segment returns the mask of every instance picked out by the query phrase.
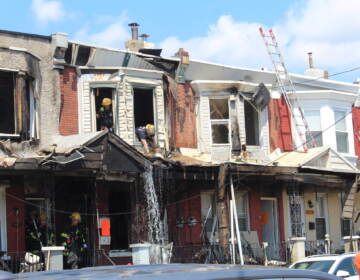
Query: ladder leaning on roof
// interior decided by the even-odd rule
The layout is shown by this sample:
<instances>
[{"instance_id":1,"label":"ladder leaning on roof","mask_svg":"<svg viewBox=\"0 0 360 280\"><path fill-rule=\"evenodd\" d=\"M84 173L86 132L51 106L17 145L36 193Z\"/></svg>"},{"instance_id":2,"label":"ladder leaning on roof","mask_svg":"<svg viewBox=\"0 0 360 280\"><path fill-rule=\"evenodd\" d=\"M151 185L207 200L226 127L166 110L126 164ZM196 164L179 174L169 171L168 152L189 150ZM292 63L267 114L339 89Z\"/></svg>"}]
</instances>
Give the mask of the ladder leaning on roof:
<instances>
[{"instance_id":1,"label":"ladder leaning on roof","mask_svg":"<svg viewBox=\"0 0 360 280\"><path fill-rule=\"evenodd\" d=\"M291 80L282 56L276 39L271 28L266 35L264 31L260 26L259 30L262 37L264 41L267 51L272 62L276 75L278 86L279 91L284 98L291 114L296 132L299 138L297 142L295 139L294 151L296 149L302 148L302 150L306 152L309 148L316 147L316 142L311 133L307 122L296 95L296 91L294 86ZM308 144L307 137L308 136L310 140ZM291 97L288 96L289 93Z\"/></svg>"}]
</instances>

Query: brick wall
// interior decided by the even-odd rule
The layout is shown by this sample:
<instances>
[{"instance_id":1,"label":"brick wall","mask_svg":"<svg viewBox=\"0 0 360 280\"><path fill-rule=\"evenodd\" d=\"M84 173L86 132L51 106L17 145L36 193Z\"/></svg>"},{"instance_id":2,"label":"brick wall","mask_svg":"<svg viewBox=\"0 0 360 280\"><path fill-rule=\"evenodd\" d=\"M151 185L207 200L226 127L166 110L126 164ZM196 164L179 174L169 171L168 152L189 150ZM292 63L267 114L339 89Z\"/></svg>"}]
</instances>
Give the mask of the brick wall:
<instances>
[{"instance_id":1,"label":"brick wall","mask_svg":"<svg viewBox=\"0 0 360 280\"><path fill-rule=\"evenodd\" d=\"M360 155L360 108L354 107L353 106L352 111L353 125L354 143L355 153L358 157L359 159Z\"/></svg>"},{"instance_id":2,"label":"brick wall","mask_svg":"<svg viewBox=\"0 0 360 280\"><path fill-rule=\"evenodd\" d=\"M270 147L270 152L273 152L276 148L280 148L282 152L283 151L292 151L292 144L291 121L291 117L285 101L283 97L279 99L271 99L271 100L268 106L269 129Z\"/></svg>"},{"instance_id":3,"label":"brick wall","mask_svg":"<svg viewBox=\"0 0 360 280\"><path fill-rule=\"evenodd\" d=\"M175 120L173 123L175 126L174 137L175 135L175 147L178 148L182 147L187 148L197 148L197 130L195 110L195 102L196 104L195 94L190 86L189 82L177 85L177 99L175 103L175 114L172 115L175 116Z\"/></svg>"},{"instance_id":4,"label":"brick wall","mask_svg":"<svg viewBox=\"0 0 360 280\"><path fill-rule=\"evenodd\" d=\"M78 107L77 84L77 74L75 68L71 67L65 67L60 73L60 82L61 100L60 117L60 121L59 130L61 135L71 135L79 133L78 122Z\"/></svg>"}]
</instances>

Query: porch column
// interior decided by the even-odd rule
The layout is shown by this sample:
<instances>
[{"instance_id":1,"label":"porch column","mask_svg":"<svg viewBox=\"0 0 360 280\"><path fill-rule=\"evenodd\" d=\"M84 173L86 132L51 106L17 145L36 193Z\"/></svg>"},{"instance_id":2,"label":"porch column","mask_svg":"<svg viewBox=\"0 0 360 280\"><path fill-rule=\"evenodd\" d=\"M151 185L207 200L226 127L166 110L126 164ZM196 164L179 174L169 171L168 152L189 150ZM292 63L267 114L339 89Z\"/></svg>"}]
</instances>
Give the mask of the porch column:
<instances>
[{"instance_id":1,"label":"porch column","mask_svg":"<svg viewBox=\"0 0 360 280\"><path fill-rule=\"evenodd\" d=\"M219 224L219 242L222 249L223 254L224 258L224 262L228 261L230 256L229 247L229 214L226 203L226 187L225 183L226 181L227 165L221 165L219 169L218 181L218 185L216 197L217 201L217 213Z\"/></svg>"},{"instance_id":2,"label":"porch column","mask_svg":"<svg viewBox=\"0 0 360 280\"><path fill-rule=\"evenodd\" d=\"M291 237L290 240L290 255L291 263L293 263L304 258L305 258L305 243L306 237Z\"/></svg>"}]
</instances>

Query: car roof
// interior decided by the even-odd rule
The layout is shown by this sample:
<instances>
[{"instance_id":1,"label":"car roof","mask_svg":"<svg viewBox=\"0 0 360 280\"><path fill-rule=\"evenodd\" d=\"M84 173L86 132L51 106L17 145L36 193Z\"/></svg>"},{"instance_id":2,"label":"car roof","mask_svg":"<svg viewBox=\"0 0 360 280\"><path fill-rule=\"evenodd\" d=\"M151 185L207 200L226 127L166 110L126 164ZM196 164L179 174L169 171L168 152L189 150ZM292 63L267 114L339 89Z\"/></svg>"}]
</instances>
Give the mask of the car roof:
<instances>
[{"instance_id":1,"label":"car roof","mask_svg":"<svg viewBox=\"0 0 360 280\"><path fill-rule=\"evenodd\" d=\"M143 279L150 280L168 279L175 280L190 280L194 279L198 280L239 279L298 278L305 278L331 280L341 280L339 277L322 272L306 270L284 269L276 269L263 267L256 267L252 269L245 268L237 265L216 265L184 264L170 264L166 265L151 265L119 266L95 267L90 268L74 270L55 271L45 272L36 272L13 275L13 278L6 278L11 279L43 280L47 279L58 280L74 280L79 279L100 280L113 280L120 279L139 280Z\"/></svg>"},{"instance_id":2,"label":"car roof","mask_svg":"<svg viewBox=\"0 0 360 280\"><path fill-rule=\"evenodd\" d=\"M294 263L297 263L310 261L331 260L335 260L349 256L355 256L355 253L344 253L342 254L331 254L315 255L309 256Z\"/></svg>"}]
</instances>

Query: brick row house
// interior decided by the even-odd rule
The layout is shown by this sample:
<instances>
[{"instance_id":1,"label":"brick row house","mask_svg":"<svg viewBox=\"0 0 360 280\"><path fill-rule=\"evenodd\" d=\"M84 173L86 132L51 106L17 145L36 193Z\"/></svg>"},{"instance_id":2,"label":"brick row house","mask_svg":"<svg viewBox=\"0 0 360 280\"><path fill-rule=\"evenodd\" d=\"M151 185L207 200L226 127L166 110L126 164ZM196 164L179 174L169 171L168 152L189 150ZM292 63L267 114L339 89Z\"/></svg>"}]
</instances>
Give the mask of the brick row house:
<instances>
[{"instance_id":1,"label":"brick row house","mask_svg":"<svg viewBox=\"0 0 360 280\"><path fill-rule=\"evenodd\" d=\"M126 46L132 50L118 50L70 41L64 33L42 36L1 30L0 65L0 200L0 217L1 251L6 252L6 260L26 253L25 225L32 209L44 211L57 236L57 241L72 211L81 212L87 231L88 252L83 265L93 265L131 262L130 244L146 242L166 244L173 242L173 262L229 262L229 236L231 229L229 198L234 197L246 261L262 262L263 258L262 242L268 242L267 258L282 261L288 253L288 240L293 237L307 237L307 252L313 252L329 233L333 251L342 249L342 237L350 234L350 221L341 218L344 201L359 172L356 166L359 150L359 111L354 105L359 89L359 85L329 80L313 70L301 75L292 75L302 107L318 146L305 153L294 149L296 135L286 102L277 90L276 76L273 72L220 65L190 59L188 53L181 48L175 57L165 58L145 41L129 40ZM163 157L148 157L143 154L142 146L135 134L135 128L153 122ZM96 115L104 97L112 99L114 131L101 131ZM102 219L110 220L111 236L103 236L99 224Z\"/></svg>"}]
</instances>

